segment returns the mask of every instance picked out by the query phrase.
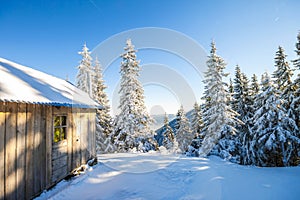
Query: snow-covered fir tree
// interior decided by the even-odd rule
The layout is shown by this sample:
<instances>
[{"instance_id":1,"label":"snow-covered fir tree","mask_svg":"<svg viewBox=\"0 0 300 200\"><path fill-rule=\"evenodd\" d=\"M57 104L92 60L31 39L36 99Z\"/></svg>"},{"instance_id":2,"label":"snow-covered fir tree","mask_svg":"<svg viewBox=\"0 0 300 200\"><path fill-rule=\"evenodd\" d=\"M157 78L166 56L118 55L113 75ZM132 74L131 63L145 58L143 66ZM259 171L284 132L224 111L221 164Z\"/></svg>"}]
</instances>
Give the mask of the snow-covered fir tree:
<instances>
[{"instance_id":1,"label":"snow-covered fir tree","mask_svg":"<svg viewBox=\"0 0 300 200\"><path fill-rule=\"evenodd\" d=\"M228 91L231 98L230 102L229 100L230 106L232 109L235 107L234 102L235 104L234 97L234 87L232 79L230 78L229 80Z\"/></svg>"},{"instance_id":2,"label":"snow-covered fir tree","mask_svg":"<svg viewBox=\"0 0 300 200\"><path fill-rule=\"evenodd\" d=\"M259 93L260 89L259 83L256 75L254 73L253 76L251 78L250 91L250 95L253 100L254 100L256 95Z\"/></svg>"},{"instance_id":3,"label":"snow-covered fir tree","mask_svg":"<svg viewBox=\"0 0 300 200\"><path fill-rule=\"evenodd\" d=\"M299 143L299 139L295 135L295 130L298 130L295 121L287 115L285 108L283 106L283 100L279 98L280 93L273 84L269 75L266 72L262 77L262 92L257 95L255 106L255 113L253 119L254 123L253 130L253 139L250 147L254 164L260 166L286 166L295 165L297 161L297 153L296 148Z\"/></svg>"},{"instance_id":4,"label":"snow-covered fir tree","mask_svg":"<svg viewBox=\"0 0 300 200\"><path fill-rule=\"evenodd\" d=\"M295 47L296 45L296 50L295 50L297 57L296 59L292 61L296 69L300 70L300 32L299 32L297 37L297 41Z\"/></svg>"},{"instance_id":5,"label":"snow-covered fir tree","mask_svg":"<svg viewBox=\"0 0 300 200\"><path fill-rule=\"evenodd\" d=\"M125 52L121 55L122 59L121 66L121 87L119 92L120 94L120 106L119 104L120 114L116 118L114 122L114 130L113 132L114 142L117 147L118 151L129 151L133 150L140 151L147 151L157 148L157 144L154 139L154 132L150 128L150 124L152 121L146 109L144 101L144 92L141 84L138 79L140 70L139 62L136 58L136 51L129 38L126 43Z\"/></svg>"},{"instance_id":6,"label":"snow-covered fir tree","mask_svg":"<svg viewBox=\"0 0 300 200\"><path fill-rule=\"evenodd\" d=\"M251 82L249 88L249 96L251 101L250 106L251 104L251 117L249 121L248 122L248 126L250 127L249 134L245 134L243 138L242 139L242 149L243 151L241 153L241 164L248 165L254 165L255 163L252 147L251 146L253 138L253 131L252 131L254 123L253 118L255 110L255 102L257 102L256 98L260 91L260 85L257 77L254 73L251 78Z\"/></svg>"},{"instance_id":7,"label":"snow-covered fir tree","mask_svg":"<svg viewBox=\"0 0 300 200\"><path fill-rule=\"evenodd\" d=\"M199 156L205 156L209 154L215 146L218 153L222 156L227 158L232 156L229 152L233 153L235 148L231 140L236 131L235 126L239 121L236 117L238 114L230 108L229 102L230 104L231 96L227 89L227 84L223 82L222 78L228 75L223 72L226 65L224 61L221 57L216 54L216 50L215 43L212 41L210 54L208 57L207 66L207 70L205 73L205 81L204 79L205 87L204 95L205 103L205 107L203 115L203 120L205 128L205 135L202 146L199 151Z\"/></svg>"},{"instance_id":8,"label":"snow-covered fir tree","mask_svg":"<svg viewBox=\"0 0 300 200\"><path fill-rule=\"evenodd\" d=\"M292 83L291 77L293 76L292 70L291 70L287 61L286 60L287 55L285 54L284 50L280 45L277 52L276 51L275 61L275 65L276 69L273 74L274 81L274 85L276 86L279 91L283 92L286 87Z\"/></svg>"},{"instance_id":9,"label":"snow-covered fir tree","mask_svg":"<svg viewBox=\"0 0 300 200\"><path fill-rule=\"evenodd\" d=\"M190 124L186 116L182 106L181 107L178 112L179 113L180 113L179 117L177 119L176 135L176 139L178 143L180 151L183 153L185 153L188 149L188 147L191 143L194 138L194 136L191 131L190 126Z\"/></svg>"},{"instance_id":10,"label":"snow-covered fir tree","mask_svg":"<svg viewBox=\"0 0 300 200\"><path fill-rule=\"evenodd\" d=\"M201 134L202 133L203 125L202 116L200 107L196 101L195 103L192 111L191 118L191 128L192 134L193 134L195 138L201 137L200 133Z\"/></svg>"},{"instance_id":11,"label":"snow-covered fir tree","mask_svg":"<svg viewBox=\"0 0 300 200\"><path fill-rule=\"evenodd\" d=\"M163 136L163 140L162 145L167 149L172 149L174 144L174 137L175 139L174 135L173 130L169 124L169 122L167 114L165 114L163 130L162 134Z\"/></svg>"},{"instance_id":12,"label":"snow-covered fir tree","mask_svg":"<svg viewBox=\"0 0 300 200\"><path fill-rule=\"evenodd\" d=\"M280 99L284 99L285 105L284 105L287 110L292 113L289 109L290 109L290 106L294 99L294 93L295 89L293 84L292 83L293 70L289 68L289 64L286 60L287 55L284 52L284 50L280 45L277 52L276 51L275 64L276 69L273 74L274 82L274 83L279 91L280 93Z\"/></svg>"},{"instance_id":13,"label":"snow-covered fir tree","mask_svg":"<svg viewBox=\"0 0 300 200\"><path fill-rule=\"evenodd\" d=\"M293 83L294 93L294 98L291 104L290 108L290 112L289 114L295 119L298 129L300 129L300 31L298 34L296 45L296 51L295 49L296 55L296 59L292 61L295 69L297 73L297 75ZM300 160L300 144L298 147L298 160ZM300 137L300 133L298 130L298 134L297 135L299 139Z\"/></svg>"},{"instance_id":14,"label":"snow-covered fir tree","mask_svg":"<svg viewBox=\"0 0 300 200\"><path fill-rule=\"evenodd\" d=\"M289 64L286 60L287 55L284 53L284 49L280 46L277 52L276 51L275 64L276 69L273 75L278 91L279 89L280 95L279 93L279 98L283 100L283 105L289 117L293 119L297 123L299 117L299 113L296 110L300 108L293 102L297 102L297 96L300 96L295 92L297 89L297 85L293 83L292 78L294 69L293 71L289 66ZM294 130L296 135L299 135L297 130Z\"/></svg>"},{"instance_id":15,"label":"snow-covered fir tree","mask_svg":"<svg viewBox=\"0 0 300 200\"><path fill-rule=\"evenodd\" d=\"M249 86L249 81L245 74L241 72L240 66L236 66L235 70L234 87L234 96L233 94L234 99L232 105L233 105L233 109L239 114L238 119L242 121L244 123L238 125L236 128L238 131L238 139L237 143L241 144L240 145L240 152L241 160L240 160L242 164L251 164L250 153L249 148L250 144L249 141L251 141L252 137L251 131L252 125L252 121L251 121L253 114L253 102L251 98Z\"/></svg>"},{"instance_id":16,"label":"snow-covered fir tree","mask_svg":"<svg viewBox=\"0 0 300 200\"><path fill-rule=\"evenodd\" d=\"M180 123L179 125L181 119L184 114L183 106L182 105L178 111L177 111L175 119L174 128L175 136L177 133L178 128L179 130L180 125Z\"/></svg>"},{"instance_id":17,"label":"snow-covered fir tree","mask_svg":"<svg viewBox=\"0 0 300 200\"><path fill-rule=\"evenodd\" d=\"M233 95L234 93L234 89L232 80L230 77L229 82L229 93Z\"/></svg>"},{"instance_id":18,"label":"snow-covered fir tree","mask_svg":"<svg viewBox=\"0 0 300 200\"><path fill-rule=\"evenodd\" d=\"M297 76L294 81L293 83L294 89L294 97L295 97L292 103L291 104L291 109L293 109L294 113L295 119L297 123L298 128L300 129L300 31L298 34L296 46L296 50L295 50L297 57L296 59L292 61L295 69L298 71ZM299 135L298 137L300 138L300 134L297 135ZM299 150L300 152L300 149Z\"/></svg>"},{"instance_id":19,"label":"snow-covered fir tree","mask_svg":"<svg viewBox=\"0 0 300 200\"><path fill-rule=\"evenodd\" d=\"M245 94L244 93L249 89L244 86L248 86L248 80L245 80L243 75L239 66L237 65L235 69L235 76L234 80L233 93L233 99L232 108L239 113L240 116L239 117L240 119L243 118L244 107L244 103L245 99L243 99Z\"/></svg>"},{"instance_id":20,"label":"snow-covered fir tree","mask_svg":"<svg viewBox=\"0 0 300 200\"><path fill-rule=\"evenodd\" d=\"M211 101L212 103L210 95L208 91L209 90L208 87L209 87L208 84L204 84L204 94L202 98L201 96L201 99L203 102L201 107L200 107L202 115L203 125L202 134L205 135L208 131L208 126L205 125L208 124L204 121L207 119L209 119L209 115L210 115L209 111L208 111L211 106ZM203 82L205 83L205 79Z\"/></svg>"},{"instance_id":21,"label":"snow-covered fir tree","mask_svg":"<svg viewBox=\"0 0 300 200\"><path fill-rule=\"evenodd\" d=\"M92 58L89 51L85 43L84 45L81 52L77 52L82 56L82 60L80 61L80 65L76 68L78 68L78 72L76 78L76 86L83 91L89 94L90 97L92 97L92 79L93 75L92 62Z\"/></svg>"},{"instance_id":22,"label":"snow-covered fir tree","mask_svg":"<svg viewBox=\"0 0 300 200\"><path fill-rule=\"evenodd\" d=\"M112 131L112 119L110 115L110 107L107 95L105 92L106 86L104 82L101 65L100 64L97 57L96 56L95 63L93 69L92 85L92 89L93 99L103 107L101 109L97 109L96 118L96 146L97 152L101 153L114 152L115 150L114 146L111 141L110 135Z\"/></svg>"},{"instance_id":23,"label":"snow-covered fir tree","mask_svg":"<svg viewBox=\"0 0 300 200\"><path fill-rule=\"evenodd\" d=\"M188 155L193 156L198 156L198 152L201 145L202 141L204 137L203 130L203 125L201 109L197 102L195 102L192 112L191 117L191 128L192 134L194 137L191 144L188 149Z\"/></svg>"}]
</instances>

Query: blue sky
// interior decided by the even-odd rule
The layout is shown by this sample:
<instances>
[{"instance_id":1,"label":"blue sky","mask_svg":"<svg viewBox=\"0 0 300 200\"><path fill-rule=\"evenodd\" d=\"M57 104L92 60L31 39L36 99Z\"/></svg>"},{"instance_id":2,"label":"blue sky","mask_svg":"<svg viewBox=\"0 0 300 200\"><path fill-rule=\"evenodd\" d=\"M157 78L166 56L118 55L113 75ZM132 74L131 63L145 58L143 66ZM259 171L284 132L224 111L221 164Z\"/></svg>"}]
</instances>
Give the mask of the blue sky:
<instances>
[{"instance_id":1,"label":"blue sky","mask_svg":"<svg viewBox=\"0 0 300 200\"><path fill-rule=\"evenodd\" d=\"M236 64L240 65L243 71L250 77L254 72L259 75L266 71L273 72L273 59L279 44L285 48L289 60L295 58L294 48L297 34L300 29L300 1L295 0L239 1L210 1L192 0L188 1L170 0L161 1L157 0L149 1L142 0L120 1L91 0L81 1L77 0L69 1L55 0L51 1L35 0L30 1L0 0L0 57L8 59L54 75L63 78L68 75L72 82L77 72L76 67L81 59L77 52L81 50L83 43L87 43L88 47L92 50L102 42L114 35L131 29L147 27L157 27L171 29L184 34L194 40L208 52L212 39L216 41L218 52L228 64L227 71L233 75L233 70ZM200 78L194 77L188 66L181 61L175 62L172 56L165 55L158 52L153 53L151 50L138 52L138 57L143 65L149 62L166 64L184 76L195 92L196 99L199 100L202 94L202 84ZM176 97L169 92L160 91L157 85L150 87L149 85L145 87L149 109L156 104L161 104L162 108L168 112L175 112L180 102L176 102ZM119 77L117 73L120 60L116 60L114 70L107 70L104 75L109 88L107 91L111 99ZM162 61L167 58L171 61Z\"/></svg>"}]
</instances>

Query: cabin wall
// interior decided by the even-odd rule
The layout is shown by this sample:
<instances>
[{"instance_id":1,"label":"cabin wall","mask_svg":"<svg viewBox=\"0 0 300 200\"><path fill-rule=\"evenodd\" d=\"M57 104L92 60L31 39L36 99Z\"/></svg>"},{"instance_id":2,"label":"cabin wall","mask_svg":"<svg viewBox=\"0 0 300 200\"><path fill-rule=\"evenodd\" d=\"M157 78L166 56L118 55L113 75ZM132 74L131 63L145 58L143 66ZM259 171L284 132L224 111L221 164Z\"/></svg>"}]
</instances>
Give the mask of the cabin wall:
<instances>
[{"instance_id":1,"label":"cabin wall","mask_svg":"<svg viewBox=\"0 0 300 200\"><path fill-rule=\"evenodd\" d=\"M45 105L18 103L0 102L0 199L30 199L39 194L66 176L70 171L84 163L89 159L95 156L95 109L77 109L65 107L56 107ZM66 139L58 143L53 143L53 119L55 115L67 115L67 134Z\"/></svg>"}]
</instances>

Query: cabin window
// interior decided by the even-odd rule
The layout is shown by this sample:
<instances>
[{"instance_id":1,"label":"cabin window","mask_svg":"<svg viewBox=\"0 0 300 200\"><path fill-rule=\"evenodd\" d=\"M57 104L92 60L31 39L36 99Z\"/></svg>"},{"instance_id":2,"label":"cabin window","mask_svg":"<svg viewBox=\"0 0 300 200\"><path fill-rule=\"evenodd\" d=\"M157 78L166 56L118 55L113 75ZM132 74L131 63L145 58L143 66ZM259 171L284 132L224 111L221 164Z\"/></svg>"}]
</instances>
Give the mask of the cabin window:
<instances>
[{"instance_id":1,"label":"cabin window","mask_svg":"<svg viewBox=\"0 0 300 200\"><path fill-rule=\"evenodd\" d=\"M55 116L54 119L54 131L53 140L56 144L58 142L66 139L67 122L67 117L65 116Z\"/></svg>"}]
</instances>

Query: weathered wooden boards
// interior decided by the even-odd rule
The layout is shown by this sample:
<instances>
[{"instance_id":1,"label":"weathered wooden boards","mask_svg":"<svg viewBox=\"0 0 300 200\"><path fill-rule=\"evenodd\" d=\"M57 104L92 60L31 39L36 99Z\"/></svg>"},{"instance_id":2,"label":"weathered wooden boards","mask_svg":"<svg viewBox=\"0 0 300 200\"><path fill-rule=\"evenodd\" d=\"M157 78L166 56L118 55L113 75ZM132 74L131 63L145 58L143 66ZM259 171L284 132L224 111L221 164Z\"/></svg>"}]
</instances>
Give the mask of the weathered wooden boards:
<instances>
[{"instance_id":1,"label":"weathered wooden boards","mask_svg":"<svg viewBox=\"0 0 300 200\"><path fill-rule=\"evenodd\" d=\"M58 107L47 105L6 102L5 102L0 102L0 199L30 199L42 192L44 190L50 187L55 183L65 177L70 171L84 163L90 158L95 155L95 110L63 107ZM67 116L67 134L66 139L56 143L53 142L53 117L57 115L63 115Z\"/></svg>"}]
</instances>

